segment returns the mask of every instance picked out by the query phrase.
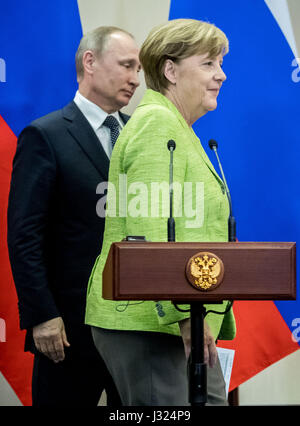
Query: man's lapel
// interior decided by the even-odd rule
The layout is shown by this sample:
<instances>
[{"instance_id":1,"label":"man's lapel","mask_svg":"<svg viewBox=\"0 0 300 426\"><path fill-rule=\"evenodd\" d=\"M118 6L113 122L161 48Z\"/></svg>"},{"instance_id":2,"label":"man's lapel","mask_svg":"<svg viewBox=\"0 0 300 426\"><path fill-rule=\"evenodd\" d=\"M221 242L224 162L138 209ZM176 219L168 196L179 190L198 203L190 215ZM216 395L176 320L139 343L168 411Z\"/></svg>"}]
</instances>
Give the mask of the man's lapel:
<instances>
[{"instance_id":1,"label":"man's lapel","mask_svg":"<svg viewBox=\"0 0 300 426\"><path fill-rule=\"evenodd\" d=\"M124 124L125 125L130 118L130 116L119 111L119 114Z\"/></svg>"},{"instance_id":2,"label":"man's lapel","mask_svg":"<svg viewBox=\"0 0 300 426\"><path fill-rule=\"evenodd\" d=\"M96 134L84 116L73 101L63 108L63 118L69 121L68 131L79 145L90 160L101 175L104 181L108 181L109 160Z\"/></svg>"}]
</instances>

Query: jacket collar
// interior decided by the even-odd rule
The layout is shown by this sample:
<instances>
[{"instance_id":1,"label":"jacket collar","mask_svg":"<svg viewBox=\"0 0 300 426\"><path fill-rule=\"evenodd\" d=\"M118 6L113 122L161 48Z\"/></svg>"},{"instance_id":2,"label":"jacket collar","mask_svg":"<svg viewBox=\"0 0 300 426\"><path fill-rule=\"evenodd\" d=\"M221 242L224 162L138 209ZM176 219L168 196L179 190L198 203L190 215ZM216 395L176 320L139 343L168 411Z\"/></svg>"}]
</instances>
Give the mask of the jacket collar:
<instances>
[{"instance_id":1,"label":"jacket collar","mask_svg":"<svg viewBox=\"0 0 300 426\"><path fill-rule=\"evenodd\" d=\"M93 129L85 117L75 103L72 100L68 105L64 107L62 111L63 117L68 123L68 130L71 135L78 144L105 181L108 181L109 160L98 138ZM120 112L120 115L125 125L130 117L127 115Z\"/></svg>"},{"instance_id":2,"label":"jacket collar","mask_svg":"<svg viewBox=\"0 0 300 426\"><path fill-rule=\"evenodd\" d=\"M204 162L210 170L214 175L223 188L223 182L214 168L207 155L202 145L200 140L195 133L192 127L189 127L186 121L176 107L167 97L162 94L151 89L147 89L143 98L139 105L139 106L143 106L153 104L158 104L164 106L174 113L184 129L191 133L191 139L196 146L196 148L202 158Z\"/></svg>"}]
</instances>

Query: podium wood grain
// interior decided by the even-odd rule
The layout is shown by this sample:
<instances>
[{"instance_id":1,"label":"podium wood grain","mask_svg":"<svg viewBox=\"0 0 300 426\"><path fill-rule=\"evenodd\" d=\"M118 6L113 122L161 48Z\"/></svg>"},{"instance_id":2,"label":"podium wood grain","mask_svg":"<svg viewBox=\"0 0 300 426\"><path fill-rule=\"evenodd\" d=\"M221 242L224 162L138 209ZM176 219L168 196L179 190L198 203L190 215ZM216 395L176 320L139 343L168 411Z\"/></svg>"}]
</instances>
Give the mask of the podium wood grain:
<instances>
[{"instance_id":1,"label":"podium wood grain","mask_svg":"<svg viewBox=\"0 0 300 426\"><path fill-rule=\"evenodd\" d=\"M296 244L292 242L231 242L217 243L173 242L169 243L141 242L123 242L112 243L103 273L103 298L113 300L171 300L177 303L188 303L193 301L212 302L220 302L224 300L294 300L296 296ZM185 274L186 265L190 258L199 252L208 251L214 253L222 259L225 269L224 277L220 286L213 290L207 291L200 291L190 285Z\"/></svg>"}]
</instances>

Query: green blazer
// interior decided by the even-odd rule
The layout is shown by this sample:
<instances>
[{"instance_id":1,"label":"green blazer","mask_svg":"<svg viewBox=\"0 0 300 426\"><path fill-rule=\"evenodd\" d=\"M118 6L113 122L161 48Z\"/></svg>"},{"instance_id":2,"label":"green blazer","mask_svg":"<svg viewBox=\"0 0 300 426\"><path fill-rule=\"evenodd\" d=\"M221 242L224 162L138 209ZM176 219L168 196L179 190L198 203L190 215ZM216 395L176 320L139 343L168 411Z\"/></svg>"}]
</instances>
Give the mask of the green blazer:
<instances>
[{"instance_id":1,"label":"green blazer","mask_svg":"<svg viewBox=\"0 0 300 426\"><path fill-rule=\"evenodd\" d=\"M102 251L95 264L88 285L86 316L86 324L108 329L153 331L179 335L178 321L188 317L189 313L179 312L168 300L158 303L149 301L133 303L107 301L102 298L102 273L111 244L120 241L128 235L144 235L147 240L158 242L167 241L167 220L169 213L169 198L168 194L170 154L166 143L172 138L176 143L174 154L174 212L176 223L176 241L207 242L228 241L228 224L229 207L223 184L209 160L198 138L171 101L158 92L147 90L143 99L129 121L123 129L113 151L110 164L107 204L107 213ZM208 314L207 319L215 338L232 339L235 335L235 323L232 311L225 315ZM214 310L223 312L228 302L213 306ZM205 305L209 308L213 305Z\"/></svg>"}]
</instances>

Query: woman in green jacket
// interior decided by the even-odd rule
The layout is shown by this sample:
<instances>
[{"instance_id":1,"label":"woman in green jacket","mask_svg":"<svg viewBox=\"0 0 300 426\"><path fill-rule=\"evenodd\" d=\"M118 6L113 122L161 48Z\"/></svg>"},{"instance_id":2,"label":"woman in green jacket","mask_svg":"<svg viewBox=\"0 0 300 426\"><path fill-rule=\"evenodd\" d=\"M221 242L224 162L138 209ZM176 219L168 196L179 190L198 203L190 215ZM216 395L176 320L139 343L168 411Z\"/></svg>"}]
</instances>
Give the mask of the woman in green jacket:
<instances>
[{"instance_id":1,"label":"woman in green jacket","mask_svg":"<svg viewBox=\"0 0 300 426\"><path fill-rule=\"evenodd\" d=\"M144 235L148 241L167 242L167 219L169 212L168 192L163 191L164 185L168 187L170 154L167 147L168 140L176 141L176 149L174 153L174 212L176 223L176 241L205 242L228 241L228 222L229 208L222 181L215 171L192 128L193 123L209 111L213 111L217 106L217 96L226 77L222 69L223 56L228 52L228 41L224 33L213 25L202 21L181 19L171 21L152 30L141 48L140 57L148 89L132 117L124 128L114 148L110 165L105 231L102 251L96 262L90 278L87 299L86 323L91 325L95 343L114 379L124 405L187 405L186 357L190 351L190 327L189 312L179 312L171 302L139 302L121 303L102 299L102 273L111 244L121 240L128 235ZM209 314L205 321L205 357L208 364L208 405L226 405L223 379L215 344L216 339L232 339L235 334L235 323L231 309L226 315ZM212 308L222 313L226 309L227 301Z\"/></svg>"}]
</instances>

